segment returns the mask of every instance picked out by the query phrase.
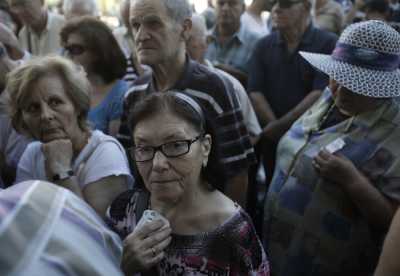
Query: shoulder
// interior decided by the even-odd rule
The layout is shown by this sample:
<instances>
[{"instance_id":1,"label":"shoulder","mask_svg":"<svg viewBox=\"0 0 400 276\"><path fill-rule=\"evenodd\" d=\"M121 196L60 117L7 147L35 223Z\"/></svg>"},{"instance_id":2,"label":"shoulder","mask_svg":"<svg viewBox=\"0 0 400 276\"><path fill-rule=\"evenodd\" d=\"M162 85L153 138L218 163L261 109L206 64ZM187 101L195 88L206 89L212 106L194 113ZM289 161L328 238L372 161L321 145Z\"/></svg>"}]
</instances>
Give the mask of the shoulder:
<instances>
[{"instance_id":1,"label":"shoulder","mask_svg":"<svg viewBox=\"0 0 400 276\"><path fill-rule=\"evenodd\" d=\"M118 152L123 152L123 148L121 144L119 143L117 139L109 135L107 135L100 131L96 130L92 132L88 146L93 147L98 149L100 148L107 149L111 149L114 153L116 149L117 151Z\"/></svg>"},{"instance_id":2,"label":"shoulder","mask_svg":"<svg viewBox=\"0 0 400 276\"><path fill-rule=\"evenodd\" d=\"M313 35L315 43L316 42L318 42L317 45L329 45L333 48L329 50L332 51L334 46L335 46L337 39L338 41L338 36L335 34L331 32L326 31L321 29L315 28L317 27L312 27L312 31L314 35Z\"/></svg>"},{"instance_id":3,"label":"shoulder","mask_svg":"<svg viewBox=\"0 0 400 276\"><path fill-rule=\"evenodd\" d=\"M48 12L48 17L51 25L63 26L61 25L65 24L65 20L64 16L61 15L56 13L50 12Z\"/></svg>"},{"instance_id":4,"label":"shoulder","mask_svg":"<svg viewBox=\"0 0 400 276\"><path fill-rule=\"evenodd\" d=\"M41 153L41 147L42 143L37 141L36 141L28 144L24 153L24 155L32 155L30 156L36 155L40 153Z\"/></svg>"},{"instance_id":5,"label":"shoulder","mask_svg":"<svg viewBox=\"0 0 400 276\"><path fill-rule=\"evenodd\" d=\"M191 62L190 79L186 88L188 93L196 97L206 100L212 101L217 103L223 106L229 101L229 93L233 88L233 84L226 76L219 74L212 69L193 61L189 61Z\"/></svg>"}]
</instances>

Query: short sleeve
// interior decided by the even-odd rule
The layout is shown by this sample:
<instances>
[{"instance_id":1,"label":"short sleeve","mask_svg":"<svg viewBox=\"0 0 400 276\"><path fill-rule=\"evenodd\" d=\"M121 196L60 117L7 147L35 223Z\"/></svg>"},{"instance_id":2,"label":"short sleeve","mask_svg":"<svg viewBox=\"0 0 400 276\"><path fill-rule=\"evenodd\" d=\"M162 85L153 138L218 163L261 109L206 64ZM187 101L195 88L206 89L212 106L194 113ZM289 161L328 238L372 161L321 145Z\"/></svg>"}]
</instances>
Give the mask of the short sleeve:
<instances>
[{"instance_id":1,"label":"short sleeve","mask_svg":"<svg viewBox=\"0 0 400 276\"><path fill-rule=\"evenodd\" d=\"M15 183L17 183L28 180L38 179L45 180L37 176L37 166L39 166L41 161L38 157L40 150L41 144L38 142L32 142L27 146L20 159L18 163ZM35 165L36 162L36 167Z\"/></svg>"},{"instance_id":2,"label":"short sleeve","mask_svg":"<svg viewBox=\"0 0 400 276\"><path fill-rule=\"evenodd\" d=\"M82 188L91 183L99 180L105 177L112 176L119 176L121 175L126 176L129 188L133 186L133 178L130 172L128 163L127 158L121 147L116 143L112 141L107 141L98 145L87 161L87 162L82 165L78 172L79 178L79 182Z\"/></svg>"},{"instance_id":3,"label":"short sleeve","mask_svg":"<svg viewBox=\"0 0 400 276\"><path fill-rule=\"evenodd\" d=\"M127 84L123 81L120 81L120 83L116 89L113 95L112 100L109 107L109 119L110 121L115 120L121 118L123 112L123 108L124 96L128 88Z\"/></svg>"},{"instance_id":4,"label":"short sleeve","mask_svg":"<svg viewBox=\"0 0 400 276\"><path fill-rule=\"evenodd\" d=\"M255 45L253 52L249 60L249 70L247 87L247 91L252 92L256 92L256 91L260 92L264 90L265 86L264 81L264 76L266 68L263 64L263 58L266 53L265 40L264 38L259 40Z\"/></svg>"}]
</instances>

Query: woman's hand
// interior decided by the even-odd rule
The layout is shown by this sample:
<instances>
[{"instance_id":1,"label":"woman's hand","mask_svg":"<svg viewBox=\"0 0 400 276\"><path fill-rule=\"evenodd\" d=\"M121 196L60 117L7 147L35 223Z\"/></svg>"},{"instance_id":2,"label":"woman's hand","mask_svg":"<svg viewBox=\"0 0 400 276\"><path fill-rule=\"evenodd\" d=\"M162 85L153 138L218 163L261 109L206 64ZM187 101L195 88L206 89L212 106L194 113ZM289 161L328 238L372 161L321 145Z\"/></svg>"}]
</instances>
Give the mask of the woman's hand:
<instances>
[{"instance_id":1,"label":"woman's hand","mask_svg":"<svg viewBox=\"0 0 400 276\"><path fill-rule=\"evenodd\" d=\"M358 169L354 165L351 160L342 155L334 155L323 149L315 156L313 160L313 164L318 173L324 178L328 180L336 183L342 185L348 185L356 181L360 177L360 173Z\"/></svg>"},{"instance_id":2,"label":"woman's hand","mask_svg":"<svg viewBox=\"0 0 400 276\"><path fill-rule=\"evenodd\" d=\"M131 234L127 236L123 243L124 245L121 267L125 275L131 275L138 272L145 271L149 269L160 262L165 257L164 249L168 246L171 241L171 229L169 226L165 227L165 223L161 219L157 219L151 222L146 223L141 227L134 230Z\"/></svg>"},{"instance_id":3,"label":"woman's hand","mask_svg":"<svg viewBox=\"0 0 400 276\"><path fill-rule=\"evenodd\" d=\"M42 144L42 148L41 148L45 158L45 168L47 177L51 180L55 174L63 173L71 170L71 165L73 154L73 150L71 141L66 139L61 139L57 140L54 140L47 143Z\"/></svg>"}]
</instances>

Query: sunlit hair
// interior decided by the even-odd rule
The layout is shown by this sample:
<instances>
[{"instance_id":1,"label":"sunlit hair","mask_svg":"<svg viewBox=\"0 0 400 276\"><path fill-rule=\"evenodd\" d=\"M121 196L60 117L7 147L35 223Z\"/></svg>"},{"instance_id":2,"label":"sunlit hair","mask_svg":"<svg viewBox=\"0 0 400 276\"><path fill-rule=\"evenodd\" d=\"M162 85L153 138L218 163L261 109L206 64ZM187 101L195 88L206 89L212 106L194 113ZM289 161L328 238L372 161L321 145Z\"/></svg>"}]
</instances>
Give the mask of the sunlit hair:
<instances>
[{"instance_id":1,"label":"sunlit hair","mask_svg":"<svg viewBox=\"0 0 400 276\"><path fill-rule=\"evenodd\" d=\"M85 48L91 51L96 58L92 67L95 73L101 76L106 83L110 83L117 79L122 79L126 73L126 68L127 64L125 56L111 30L105 23L98 19L90 16L84 16L82 17L74 18L67 22L60 32L61 40L62 45L66 45L68 39L71 34L77 34L83 39Z\"/></svg>"},{"instance_id":2,"label":"sunlit hair","mask_svg":"<svg viewBox=\"0 0 400 276\"><path fill-rule=\"evenodd\" d=\"M64 0L63 3L63 8L64 14L69 14L72 9L74 5L78 5L81 9L85 11L87 15L95 16L99 16L99 13L97 4L96 0Z\"/></svg>"},{"instance_id":3,"label":"sunlit hair","mask_svg":"<svg viewBox=\"0 0 400 276\"><path fill-rule=\"evenodd\" d=\"M160 0L165 6L167 10L167 12L170 17L170 18L179 23L181 23L186 19L190 19L192 15L192 8L188 0ZM131 0L131 5L136 1L138 1L138 0ZM143 1L144 0L140 0L139 1Z\"/></svg>"},{"instance_id":4,"label":"sunlit hair","mask_svg":"<svg viewBox=\"0 0 400 276\"><path fill-rule=\"evenodd\" d=\"M76 65L71 61L59 56L47 56L34 58L24 63L9 73L7 79L6 90L8 94L9 104L9 110L12 124L18 132L31 136L29 129L24 123L22 114L28 99L33 91L38 80L44 77L60 77L64 90L73 103L77 113L79 127L86 132L89 128L87 121L87 115L90 108L90 100L91 86L82 67Z\"/></svg>"},{"instance_id":5,"label":"sunlit hair","mask_svg":"<svg viewBox=\"0 0 400 276\"><path fill-rule=\"evenodd\" d=\"M207 166L202 169L201 175L211 186L213 188L223 191L225 181L226 177L221 163L219 151L220 151L218 140L216 134L215 128L211 120L207 119L207 113L203 112L201 115L188 101L176 96L176 91L169 91L167 92L153 93L141 99L134 105L129 114L129 120L128 120L132 135L134 138L135 129L138 123L144 120L150 119L160 114L173 114L188 124L200 134L208 134L211 136L212 142L211 150L209 156Z\"/></svg>"}]
</instances>

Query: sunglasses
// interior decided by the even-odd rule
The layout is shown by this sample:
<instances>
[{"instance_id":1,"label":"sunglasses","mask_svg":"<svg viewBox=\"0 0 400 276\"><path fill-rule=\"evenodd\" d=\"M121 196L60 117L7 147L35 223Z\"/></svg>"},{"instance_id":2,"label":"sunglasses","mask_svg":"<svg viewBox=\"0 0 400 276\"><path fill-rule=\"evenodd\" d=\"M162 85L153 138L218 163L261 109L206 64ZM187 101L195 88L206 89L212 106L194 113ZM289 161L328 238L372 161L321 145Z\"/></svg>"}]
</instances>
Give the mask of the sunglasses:
<instances>
[{"instance_id":1,"label":"sunglasses","mask_svg":"<svg viewBox=\"0 0 400 276\"><path fill-rule=\"evenodd\" d=\"M86 48L84 46L76 44L72 44L70 45L64 47L64 48L67 54L73 56L77 56L83 54L86 50Z\"/></svg>"},{"instance_id":2,"label":"sunglasses","mask_svg":"<svg viewBox=\"0 0 400 276\"><path fill-rule=\"evenodd\" d=\"M272 6L278 3L279 3L279 7L285 9L289 8L294 5L299 3L303 3L305 1L303 0L269 0L269 4Z\"/></svg>"}]
</instances>

